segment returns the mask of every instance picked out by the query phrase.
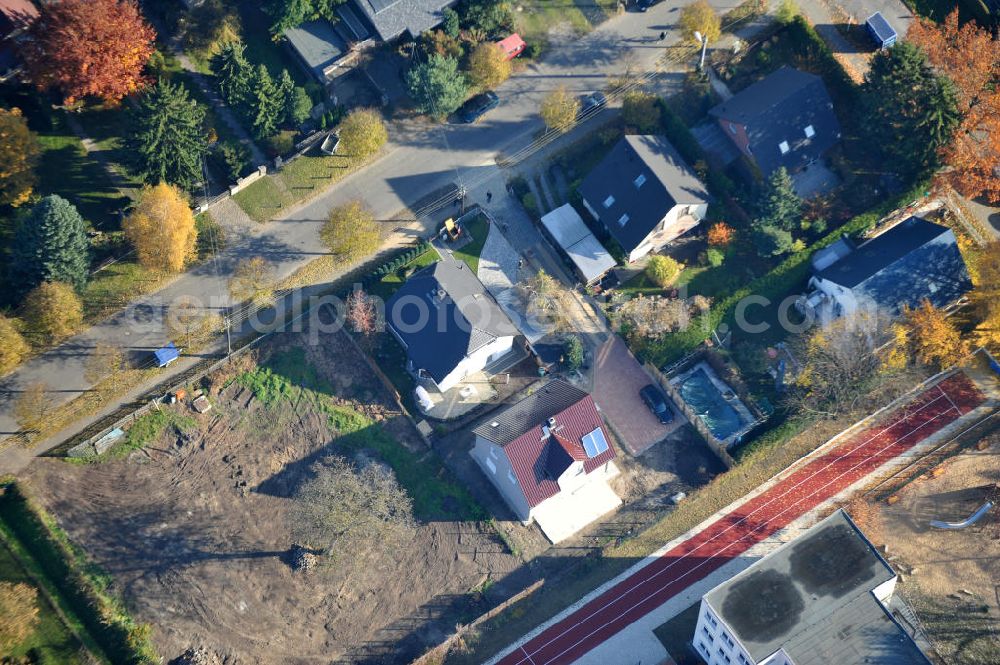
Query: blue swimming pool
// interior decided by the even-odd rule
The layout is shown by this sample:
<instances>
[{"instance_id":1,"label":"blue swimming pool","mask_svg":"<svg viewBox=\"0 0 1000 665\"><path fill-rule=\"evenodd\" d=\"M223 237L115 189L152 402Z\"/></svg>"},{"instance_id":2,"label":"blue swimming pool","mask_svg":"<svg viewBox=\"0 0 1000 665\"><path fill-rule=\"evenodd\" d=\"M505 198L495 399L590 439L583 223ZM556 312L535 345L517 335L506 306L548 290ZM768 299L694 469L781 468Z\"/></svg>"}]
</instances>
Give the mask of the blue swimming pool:
<instances>
[{"instance_id":1,"label":"blue swimming pool","mask_svg":"<svg viewBox=\"0 0 1000 665\"><path fill-rule=\"evenodd\" d=\"M740 430L743 424L739 414L734 407L729 404L703 368L699 367L693 371L679 386L679 391L683 399L695 412L718 440L723 441Z\"/></svg>"}]
</instances>

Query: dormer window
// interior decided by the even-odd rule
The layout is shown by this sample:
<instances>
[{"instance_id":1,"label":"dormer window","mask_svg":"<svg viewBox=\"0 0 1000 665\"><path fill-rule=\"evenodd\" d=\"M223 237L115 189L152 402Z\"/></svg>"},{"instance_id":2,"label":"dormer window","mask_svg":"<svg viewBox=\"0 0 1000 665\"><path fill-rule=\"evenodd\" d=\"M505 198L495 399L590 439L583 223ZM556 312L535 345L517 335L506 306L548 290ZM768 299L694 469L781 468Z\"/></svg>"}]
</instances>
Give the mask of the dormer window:
<instances>
[{"instance_id":1,"label":"dormer window","mask_svg":"<svg viewBox=\"0 0 1000 665\"><path fill-rule=\"evenodd\" d=\"M789 152L790 150L789 143L788 145L787 141L782 141L778 146L781 153L781 154L785 154Z\"/></svg>"},{"instance_id":2,"label":"dormer window","mask_svg":"<svg viewBox=\"0 0 1000 665\"><path fill-rule=\"evenodd\" d=\"M610 208L614 203L615 199L613 195L610 195L604 200L603 205L606 209Z\"/></svg>"},{"instance_id":3,"label":"dormer window","mask_svg":"<svg viewBox=\"0 0 1000 665\"><path fill-rule=\"evenodd\" d=\"M804 133L807 138L811 138L815 135L815 131L813 125L809 125L804 128Z\"/></svg>"},{"instance_id":4,"label":"dormer window","mask_svg":"<svg viewBox=\"0 0 1000 665\"><path fill-rule=\"evenodd\" d=\"M643 174L639 174L633 181L636 188L639 189L646 181L646 176Z\"/></svg>"},{"instance_id":5,"label":"dormer window","mask_svg":"<svg viewBox=\"0 0 1000 665\"><path fill-rule=\"evenodd\" d=\"M618 224L622 227L626 225L629 220L629 218L628 214L623 214L618 220Z\"/></svg>"}]
</instances>

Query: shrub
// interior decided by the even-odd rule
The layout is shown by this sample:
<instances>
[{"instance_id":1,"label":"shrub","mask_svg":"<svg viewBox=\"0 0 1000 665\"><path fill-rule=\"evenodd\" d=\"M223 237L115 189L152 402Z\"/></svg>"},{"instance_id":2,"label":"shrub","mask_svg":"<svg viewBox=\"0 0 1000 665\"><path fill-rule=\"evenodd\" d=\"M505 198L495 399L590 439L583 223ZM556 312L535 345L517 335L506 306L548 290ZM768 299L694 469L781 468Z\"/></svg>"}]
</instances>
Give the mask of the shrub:
<instances>
[{"instance_id":1,"label":"shrub","mask_svg":"<svg viewBox=\"0 0 1000 665\"><path fill-rule=\"evenodd\" d=\"M565 340L563 346L563 354L566 366L571 371L577 370L583 365L584 359L584 348L580 338L576 335L569 335Z\"/></svg>"},{"instance_id":2,"label":"shrub","mask_svg":"<svg viewBox=\"0 0 1000 665\"><path fill-rule=\"evenodd\" d=\"M725 258L725 254L719 248L711 247L707 249L705 254L707 263L712 267L717 267L721 266Z\"/></svg>"},{"instance_id":3,"label":"shrub","mask_svg":"<svg viewBox=\"0 0 1000 665\"><path fill-rule=\"evenodd\" d=\"M267 144L269 152L274 156L282 156L286 155L294 150L296 132L293 130L282 130L267 139Z\"/></svg>"},{"instance_id":4,"label":"shrub","mask_svg":"<svg viewBox=\"0 0 1000 665\"><path fill-rule=\"evenodd\" d=\"M215 154L216 161L231 180L236 180L243 177L250 165L250 161L251 157L249 148L241 143L234 141L226 141L219 144L216 149Z\"/></svg>"},{"instance_id":5,"label":"shrub","mask_svg":"<svg viewBox=\"0 0 1000 665\"><path fill-rule=\"evenodd\" d=\"M672 284L678 278L683 266L670 256L656 255L649 259L645 269L646 276L654 283L661 287L666 287Z\"/></svg>"}]
</instances>

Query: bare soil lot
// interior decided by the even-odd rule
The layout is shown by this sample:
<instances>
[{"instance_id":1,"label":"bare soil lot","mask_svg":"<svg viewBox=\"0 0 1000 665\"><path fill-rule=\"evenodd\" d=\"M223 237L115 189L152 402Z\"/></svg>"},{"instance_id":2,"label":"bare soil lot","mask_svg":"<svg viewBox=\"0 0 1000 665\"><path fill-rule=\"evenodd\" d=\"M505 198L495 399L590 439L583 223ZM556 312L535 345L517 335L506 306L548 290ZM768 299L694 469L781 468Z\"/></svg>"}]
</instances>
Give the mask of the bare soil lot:
<instances>
[{"instance_id":1,"label":"bare soil lot","mask_svg":"<svg viewBox=\"0 0 1000 665\"><path fill-rule=\"evenodd\" d=\"M37 460L26 475L29 487L98 566L110 573L136 620L152 624L154 642L168 662L190 648L203 648L228 664L357 662L405 662L460 621L484 611L481 591L519 565L486 522L483 509L431 454L346 337L324 335L320 345L307 346L305 335L277 336L261 354L260 367L248 362L216 380L227 387L211 397L214 408L203 416L176 405L195 425L169 427L143 448L107 462L74 466L55 460ZM418 524L411 541L360 569L328 564L307 572L293 572L288 563L297 488L310 476L313 463L333 453L361 463L372 459L389 465L412 498Z\"/></svg>"},{"instance_id":2,"label":"bare soil lot","mask_svg":"<svg viewBox=\"0 0 1000 665\"><path fill-rule=\"evenodd\" d=\"M997 502L994 484L1000 482L1000 436L993 434L990 447L982 451L970 449L946 462L943 473L938 478L924 478L910 484L899 493L900 502L882 509L881 518L890 561L905 580L900 588L905 598L912 604L944 662L951 664L986 665L1000 662L1000 510L996 506L975 524L960 530L933 529L928 525L931 520L955 522L964 520L989 498Z\"/></svg>"}]
</instances>

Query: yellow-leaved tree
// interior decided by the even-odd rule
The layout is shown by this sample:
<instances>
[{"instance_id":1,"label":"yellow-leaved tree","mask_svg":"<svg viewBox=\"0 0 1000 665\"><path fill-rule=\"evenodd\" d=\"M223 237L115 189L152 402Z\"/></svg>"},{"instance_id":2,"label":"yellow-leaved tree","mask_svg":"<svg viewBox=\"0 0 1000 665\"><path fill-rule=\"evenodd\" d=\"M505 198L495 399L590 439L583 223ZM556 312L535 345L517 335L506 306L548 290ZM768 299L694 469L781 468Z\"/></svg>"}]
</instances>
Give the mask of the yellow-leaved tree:
<instances>
[{"instance_id":1,"label":"yellow-leaved tree","mask_svg":"<svg viewBox=\"0 0 1000 665\"><path fill-rule=\"evenodd\" d=\"M973 304L976 323L974 334L974 343L995 350L1000 344L1000 242L992 242L977 255L974 288L968 295Z\"/></svg>"},{"instance_id":2,"label":"yellow-leaved tree","mask_svg":"<svg viewBox=\"0 0 1000 665\"><path fill-rule=\"evenodd\" d=\"M194 257L197 234L194 217L185 197L177 187L164 183L149 187L144 187L132 212L122 225L126 236L135 248L140 263L147 268L176 272L180 271Z\"/></svg>"},{"instance_id":3,"label":"yellow-leaved tree","mask_svg":"<svg viewBox=\"0 0 1000 665\"><path fill-rule=\"evenodd\" d=\"M721 19L712 6L705 0L696 0L682 9L678 20L678 25L682 30L685 36L691 39L695 38L694 32L700 33L702 37L710 42L716 42L721 37Z\"/></svg>"},{"instance_id":4,"label":"yellow-leaved tree","mask_svg":"<svg viewBox=\"0 0 1000 665\"><path fill-rule=\"evenodd\" d=\"M469 58L469 73L474 84L484 89L491 89L498 86L510 77L512 65L505 52L498 44L491 42L485 42L478 45L472 52Z\"/></svg>"},{"instance_id":5,"label":"yellow-leaved tree","mask_svg":"<svg viewBox=\"0 0 1000 665\"><path fill-rule=\"evenodd\" d=\"M0 315L0 376L10 372L21 363L30 351L30 347L24 339L17 324L16 320Z\"/></svg>"},{"instance_id":6,"label":"yellow-leaved tree","mask_svg":"<svg viewBox=\"0 0 1000 665\"><path fill-rule=\"evenodd\" d=\"M574 121L580 109L580 101L568 92L565 86L560 86L548 94L541 103L540 114L546 126L551 129L566 131Z\"/></svg>"},{"instance_id":7,"label":"yellow-leaved tree","mask_svg":"<svg viewBox=\"0 0 1000 665\"><path fill-rule=\"evenodd\" d=\"M367 108L362 108L351 111L341 123L338 129L338 133L340 140L340 152L348 156L354 157L365 158L378 152L386 143L388 139L388 132L382 117L378 110Z\"/></svg>"},{"instance_id":8,"label":"yellow-leaved tree","mask_svg":"<svg viewBox=\"0 0 1000 665\"><path fill-rule=\"evenodd\" d=\"M41 337L44 342L58 342L78 331L83 322L83 309L81 300L70 285L59 282L45 282L34 289L26 296L24 304L24 318L28 331Z\"/></svg>"},{"instance_id":9,"label":"yellow-leaved tree","mask_svg":"<svg viewBox=\"0 0 1000 665\"><path fill-rule=\"evenodd\" d=\"M373 214L362 202L355 200L331 210L327 221L320 231L321 239L342 264L350 264L375 252L379 247L380 232Z\"/></svg>"},{"instance_id":10,"label":"yellow-leaved tree","mask_svg":"<svg viewBox=\"0 0 1000 665\"><path fill-rule=\"evenodd\" d=\"M26 202L31 195L36 182L35 168L38 162L40 150L36 134L28 129L27 123L19 108L6 109L0 107L0 204L16 207Z\"/></svg>"},{"instance_id":11,"label":"yellow-leaved tree","mask_svg":"<svg viewBox=\"0 0 1000 665\"><path fill-rule=\"evenodd\" d=\"M923 364L942 368L950 366L961 359L968 351L968 345L951 319L926 299L915 308L904 307L902 323L907 331L906 337L908 344L917 360Z\"/></svg>"}]
</instances>

